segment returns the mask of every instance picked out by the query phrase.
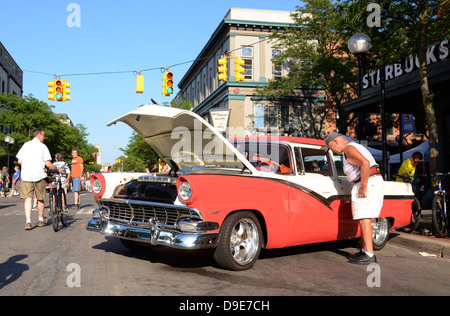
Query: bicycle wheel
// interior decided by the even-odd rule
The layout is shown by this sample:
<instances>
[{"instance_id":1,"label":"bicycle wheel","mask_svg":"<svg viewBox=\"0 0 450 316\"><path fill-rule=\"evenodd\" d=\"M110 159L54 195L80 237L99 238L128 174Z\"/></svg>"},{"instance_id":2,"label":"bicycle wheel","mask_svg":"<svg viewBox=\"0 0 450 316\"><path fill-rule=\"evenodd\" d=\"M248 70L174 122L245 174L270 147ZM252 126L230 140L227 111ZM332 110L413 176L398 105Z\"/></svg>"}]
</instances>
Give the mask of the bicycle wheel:
<instances>
[{"instance_id":1,"label":"bicycle wheel","mask_svg":"<svg viewBox=\"0 0 450 316\"><path fill-rule=\"evenodd\" d=\"M59 202L60 206L59 210L61 222L64 227L67 226L67 214L65 211L62 206L62 201L65 201L65 205L67 205L66 197L64 191L61 191L61 194Z\"/></svg>"},{"instance_id":2,"label":"bicycle wheel","mask_svg":"<svg viewBox=\"0 0 450 316\"><path fill-rule=\"evenodd\" d=\"M51 189L49 196L50 212L51 217L52 221L52 226L54 231L57 232L59 229L59 218L57 214L57 204L57 200L55 195L55 191ZM53 202L53 201L55 197L55 202Z\"/></svg>"},{"instance_id":3,"label":"bicycle wheel","mask_svg":"<svg viewBox=\"0 0 450 316\"><path fill-rule=\"evenodd\" d=\"M438 237L444 238L446 235L448 231L448 224L445 212L444 205L444 200L442 196L441 195L437 195L433 197L432 204L432 220L433 228L435 231Z\"/></svg>"}]
</instances>

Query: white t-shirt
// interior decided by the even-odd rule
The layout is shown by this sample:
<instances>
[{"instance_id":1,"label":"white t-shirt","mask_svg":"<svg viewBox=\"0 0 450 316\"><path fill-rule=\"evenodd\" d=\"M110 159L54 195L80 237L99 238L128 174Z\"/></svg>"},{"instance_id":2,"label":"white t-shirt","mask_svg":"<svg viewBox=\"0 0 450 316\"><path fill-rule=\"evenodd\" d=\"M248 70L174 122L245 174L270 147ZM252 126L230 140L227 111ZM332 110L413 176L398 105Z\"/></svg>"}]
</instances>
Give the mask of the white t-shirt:
<instances>
[{"instance_id":1,"label":"white t-shirt","mask_svg":"<svg viewBox=\"0 0 450 316\"><path fill-rule=\"evenodd\" d=\"M360 169L359 167L352 164L347 161L345 155L343 155L343 161L344 173L347 175L347 179L351 182L356 180L360 178ZM370 165L370 167L377 166L379 166L378 165L372 155L367 148L360 144L354 142L351 142L345 146L353 146L369 161Z\"/></svg>"},{"instance_id":2,"label":"white t-shirt","mask_svg":"<svg viewBox=\"0 0 450 316\"><path fill-rule=\"evenodd\" d=\"M22 181L31 182L37 182L46 177L47 176L44 170L46 161L51 161L51 156L49 151L46 145L42 143L39 139L35 138L34 139L25 143L19 151L16 156L20 160L22 161L21 169L22 175Z\"/></svg>"}]
</instances>

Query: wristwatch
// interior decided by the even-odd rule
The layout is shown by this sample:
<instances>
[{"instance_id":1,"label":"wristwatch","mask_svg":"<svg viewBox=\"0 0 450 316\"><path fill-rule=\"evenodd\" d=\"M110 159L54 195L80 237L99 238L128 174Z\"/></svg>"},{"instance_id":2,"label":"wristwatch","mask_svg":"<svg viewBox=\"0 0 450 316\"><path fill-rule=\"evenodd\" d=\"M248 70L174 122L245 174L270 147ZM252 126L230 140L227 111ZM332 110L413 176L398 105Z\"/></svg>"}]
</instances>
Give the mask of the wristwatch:
<instances>
[{"instance_id":1,"label":"wristwatch","mask_svg":"<svg viewBox=\"0 0 450 316\"><path fill-rule=\"evenodd\" d=\"M362 185L359 187L363 188L367 188L367 185Z\"/></svg>"}]
</instances>

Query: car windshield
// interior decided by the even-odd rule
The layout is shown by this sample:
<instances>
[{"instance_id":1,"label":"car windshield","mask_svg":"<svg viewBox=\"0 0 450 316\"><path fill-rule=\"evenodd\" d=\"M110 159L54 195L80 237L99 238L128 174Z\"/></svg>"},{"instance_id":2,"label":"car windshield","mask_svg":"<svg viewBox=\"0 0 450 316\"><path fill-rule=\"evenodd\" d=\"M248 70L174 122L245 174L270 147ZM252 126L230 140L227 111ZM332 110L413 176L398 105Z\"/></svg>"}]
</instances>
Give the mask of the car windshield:
<instances>
[{"instance_id":1,"label":"car windshield","mask_svg":"<svg viewBox=\"0 0 450 316\"><path fill-rule=\"evenodd\" d=\"M236 141L232 143L257 170L282 174L292 174L293 170L292 165L290 152L288 146L281 144L266 142Z\"/></svg>"}]
</instances>

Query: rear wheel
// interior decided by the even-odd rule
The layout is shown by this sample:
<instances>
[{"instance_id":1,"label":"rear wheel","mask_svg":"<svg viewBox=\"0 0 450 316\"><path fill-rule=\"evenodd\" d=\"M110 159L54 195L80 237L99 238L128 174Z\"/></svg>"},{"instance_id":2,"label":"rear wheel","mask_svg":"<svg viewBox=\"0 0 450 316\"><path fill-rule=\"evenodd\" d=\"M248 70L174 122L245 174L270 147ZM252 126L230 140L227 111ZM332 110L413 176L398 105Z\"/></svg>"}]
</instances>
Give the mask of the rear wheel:
<instances>
[{"instance_id":1,"label":"rear wheel","mask_svg":"<svg viewBox=\"0 0 450 316\"><path fill-rule=\"evenodd\" d=\"M389 238L389 220L386 218L376 218L372 220L373 236L373 249L377 251L383 249L386 244Z\"/></svg>"},{"instance_id":2,"label":"rear wheel","mask_svg":"<svg viewBox=\"0 0 450 316\"><path fill-rule=\"evenodd\" d=\"M236 271L245 270L251 268L255 263L259 256L263 242L263 236L260 223L257 217L252 212L241 212L230 215L224 222L220 231L219 241L214 253L214 259L217 264L224 268Z\"/></svg>"}]
</instances>

